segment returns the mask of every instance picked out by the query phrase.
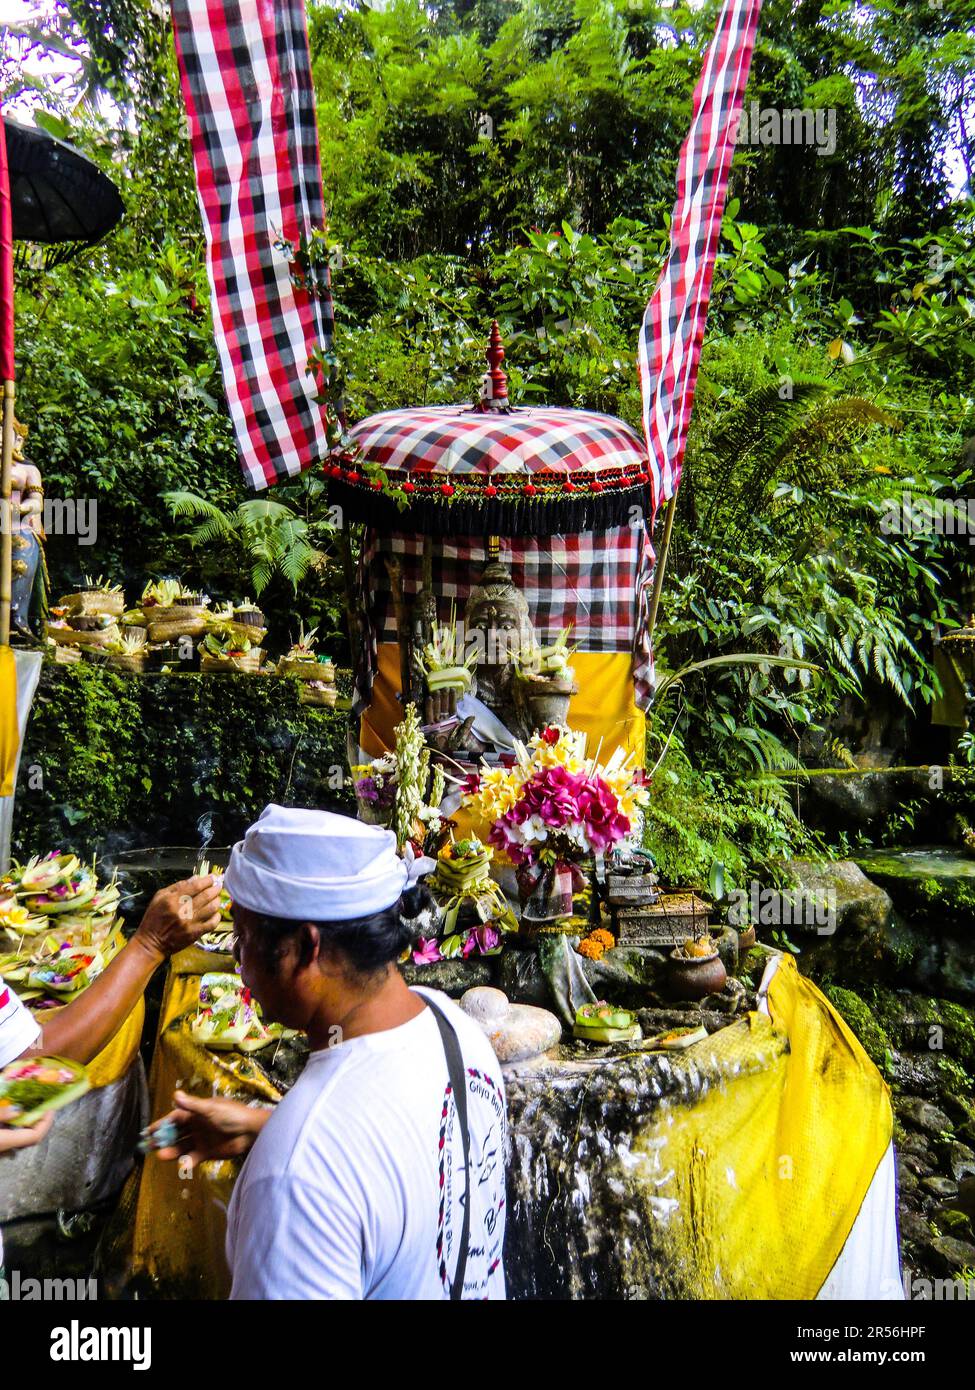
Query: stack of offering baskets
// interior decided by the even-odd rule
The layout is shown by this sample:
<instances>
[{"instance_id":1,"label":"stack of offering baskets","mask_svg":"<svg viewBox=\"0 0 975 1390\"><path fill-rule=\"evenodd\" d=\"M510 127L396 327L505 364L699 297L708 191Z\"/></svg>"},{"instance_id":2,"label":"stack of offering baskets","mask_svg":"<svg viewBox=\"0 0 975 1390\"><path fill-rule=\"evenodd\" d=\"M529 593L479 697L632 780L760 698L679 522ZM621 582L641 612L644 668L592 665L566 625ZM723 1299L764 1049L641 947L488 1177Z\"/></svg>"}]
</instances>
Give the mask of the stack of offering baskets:
<instances>
[{"instance_id":1,"label":"stack of offering baskets","mask_svg":"<svg viewBox=\"0 0 975 1390\"><path fill-rule=\"evenodd\" d=\"M239 672L255 674L259 671L263 654L260 646L254 646L246 635L239 635L233 624L220 624L214 626L199 645L200 669L206 673L228 673Z\"/></svg>"},{"instance_id":2,"label":"stack of offering baskets","mask_svg":"<svg viewBox=\"0 0 975 1390\"><path fill-rule=\"evenodd\" d=\"M205 594L186 589L177 580L165 579L148 584L142 595L142 610L150 641L154 646L169 643L184 637L193 638L202 636L207 630L208 607L210 600Z\"/></svg>"},{"instance_id":3,"label":"stack of offering baskets","mask_svg":"<svg viewBox=\"0 0 975 1390\"><path fill-rule=\"evenodd\" d=\"M286 655L279 660L275 671L279 676L292 678L301 682L300 695L301 702L333 707L337 698L335 667L328 657L318 655L315 650L315 638L317 630L313 628L308 632L301 630L298 638Z\"/></svg>"},{"instance_id":4,"label":"stack of offering baskets","mask_svg":"<svg viewBox=\"0 0 975 1390\"><path fill-rule=\"evenodd\" d=\"M51 619L47 626L48 639L58 648L76 648L92 650L103 650L120 636L118 622L125 608L124 594L120 586L108 584L100 578L93 581L86 580L85 587L74 593L64 595L51 610Z\"/></svg>"},{"instance_id":5,"label":"stack of offering baskets","mask_svg":"<svg viewBox=\"0 0 975 1390\"><path fill-rule=\"evenodd\" d=\"M63 1003L87 988L122 945L121 925L117 913L120 897L116 880L99 885L94 864L83 863L74 854L53 853L13 867L0 883L0 976L36 1008Z\"/></svg>"},{"instance_id":6,"label":"stack of offering baskets","mask_svg":"<svg viewBox=\"0 0 975 1390\"><path fill-rule=\"evenodd\" d=\"M109 643L106 649L106 665L111 669L122 673L139 674L143 673L149 651L146 630L131 626L128 631L124 631L119 638Z\"/></svg>"}]
</instances>

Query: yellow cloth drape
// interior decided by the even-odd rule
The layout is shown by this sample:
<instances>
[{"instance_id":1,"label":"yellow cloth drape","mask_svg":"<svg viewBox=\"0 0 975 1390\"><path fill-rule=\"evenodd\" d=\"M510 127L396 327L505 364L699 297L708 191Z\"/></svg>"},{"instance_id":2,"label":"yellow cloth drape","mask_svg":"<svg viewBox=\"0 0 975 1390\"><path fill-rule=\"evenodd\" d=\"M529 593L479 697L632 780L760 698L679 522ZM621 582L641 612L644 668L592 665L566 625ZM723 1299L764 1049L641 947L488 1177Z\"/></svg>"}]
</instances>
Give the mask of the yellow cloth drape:
<instances>
[{"instance_id":1,"label":"yellow cloth drape","mask_svg":"<svg viewBox=\"0 0 975 1390\"><path fill-rule=\"evenodd\" d=\"M670 1209L665 1232L681 1297L709 1299L814 1299L841 1251L892 1135L892 1113L888 1088L852 1033L818 989L785 957L767 991L771 1018L756 1013L700 1044L728 1062L729 1082L689 1107L675 1107L648 1129L639 1146L653 1172L654 1211Z\"/></svg>"},{"instance_id":2,"label":"yellow cloth drape","mask_svg":"<svg viewBox=\"0 0 975 1390\"><path fill-rule=\"evenodd\" d=\"M16 666L13 649L3 645L0 649L0 796L12 796L14 791L14 777L20 741L17 708L17 681Z\"/></svg>"},{"instance_id":3,"label":"yellow cloth drape","mask_svg":"<svg viewBox=\"0 0 975 1390\"><path fill-rule=\"evenodd\" d=\"M642 767L645 747L645 724L643 712L637 707L634 698L631 653L575 653L572 659L579 691L570 701L568 725L587 733L590 753L594 753L602 739L601 759L607 758L619 745L635 753ZM396 696L400 686L398 644L384 643L378 647L378 667L369 707L362 716L359 742L370 757L376 757L393 747L393 730L402 718L403 708Z\"/></svg>"},{"instance_id":4,"label":"yellow cloth drape","mask_svg":"<svg viewBox=\"0 0 975 1390\"><path fill-rule=\"evenodd\" d=\"M135 1209L132 1237L132 1269L157 1281L162 1291L183 1297L224 1298L230 1290L224 1254L227 1206L240 1161L207 1162L190 1175L175 1162L163 1162L150 1155L143 1165ZM170 1111L174 1090L178 1087L194 1094L228 1095L240 1100L275 1101L281 1098L248 1057L233 1053L212 1053L196 1044L188 1028L188 1018L196 1009L201 975L209 971L234 969L231 958L190 948L173 957L165 986L149 1086L151 1119L156 1119Z\"/></svg>"}]
</instances>

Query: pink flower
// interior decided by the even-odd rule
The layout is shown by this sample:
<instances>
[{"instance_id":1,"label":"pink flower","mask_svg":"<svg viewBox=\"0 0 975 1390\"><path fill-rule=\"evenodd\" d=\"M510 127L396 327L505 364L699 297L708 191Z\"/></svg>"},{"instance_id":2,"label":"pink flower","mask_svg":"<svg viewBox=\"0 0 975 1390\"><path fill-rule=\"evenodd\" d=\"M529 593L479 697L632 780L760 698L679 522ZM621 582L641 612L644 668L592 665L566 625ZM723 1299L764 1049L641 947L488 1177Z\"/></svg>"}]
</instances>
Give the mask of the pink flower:
<instances>
[{"instance_id":1,"label":"pink flower","mask_svg":"<svg viewBox=\"0 0 975 1390\"><path fill-rule=\"evenodd\" d=\"M442 958L438 941L432 938L428 939L420 938L417 949L413 950L412 957L414 964L418 965L436 962Z\"/></svg>"},{"instance_id":2,"label":"pink flower","mask_svg":"<svg viewBox=\"0 0 975 1390\"><path fill-rule=\"evenodd\" d=\"M473 772L466 775L461 785L461 792L466 795L475 795L479 792L480 786L480 777L477 772Z\"/></svg>"},{"instance_id":3,"label":"pink flower","mask_svg":"<svg viewBox=\"0 0 975 1390\"><path fill-rule=\"evenodd\" d=\"M485 923L475 929L473 934L476 938L478 946L482 954L487 954L497 949L501 942L501 931L491 923Z\"/></svg>"},{"instance_id":4,"label":"pink flower","mask_svg":"<svg viewBox=\"0 0 975 1390\"><path fill-rule=\"evenodd\" d=\"M611 788L597 775L588 779L580 794L580 809L587 836L593 848L597 850L603 849L623 838L630 831L630 821L620 811L617 799Z\"/></svg>"}]
</instances>

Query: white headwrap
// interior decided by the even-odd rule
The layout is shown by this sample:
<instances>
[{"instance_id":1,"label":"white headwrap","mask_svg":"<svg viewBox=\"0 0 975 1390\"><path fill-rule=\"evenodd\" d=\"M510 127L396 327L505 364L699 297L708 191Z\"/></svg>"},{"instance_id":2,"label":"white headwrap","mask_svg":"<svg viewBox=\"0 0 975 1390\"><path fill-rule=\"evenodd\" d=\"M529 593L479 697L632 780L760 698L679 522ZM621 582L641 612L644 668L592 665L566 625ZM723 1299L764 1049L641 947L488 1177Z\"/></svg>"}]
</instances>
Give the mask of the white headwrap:
<instances>
[{"instance_id":1,"label":"white headwrap","mask_svg":"<svg viewBox=\"0 0 975 1390\"><path fill-rule=\"evenodd\" d=\"M393 832L334 813L283 807L271 803L234 847L223 883L233 901L250 910L283 919L316 922L336 921L371 915L395 904L408 884L434 867L432 860L408 854L407 861L398 856Z\"/></svg>"}]
</instances>

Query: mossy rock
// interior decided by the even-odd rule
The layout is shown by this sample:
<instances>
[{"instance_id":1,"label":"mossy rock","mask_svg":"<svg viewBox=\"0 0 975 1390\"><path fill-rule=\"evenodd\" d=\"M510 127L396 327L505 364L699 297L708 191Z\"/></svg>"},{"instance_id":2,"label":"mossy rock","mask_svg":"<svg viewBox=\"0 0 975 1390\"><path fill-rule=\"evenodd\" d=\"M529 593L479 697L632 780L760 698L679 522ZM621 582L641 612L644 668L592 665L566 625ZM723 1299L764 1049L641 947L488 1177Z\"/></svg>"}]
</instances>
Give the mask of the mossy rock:
<instances>
[{"instance_id":1,"label":"mossy rock","mask_svg":"<svg viewBox=\"0 0 975 1390\"><path fill-rule=\"evenodd\" d=\"M962 930L971 931L975 923L975 856L942 847L918 848L874 850L858 856L855 861L868 876L887 890L899 912L910 918L953 920Z\"/></svg>"},{"instance_id":2,"label":"mossy rock","mask_svg":"<svg viewBox=\"0 0 975 1390\"><path fill-rule=\"evenodd\" d=\"M898 1050L934 1051L941 1059L953 1060L971 1076L975 1077L975 1011L958 1003L913 992L875 988L872 993L870 1006L873 1016Z\"/></svg>"},{"instance_id":3,"label":"mossy rock","mask_svg":"<svg viewBox=\"0 0 975 1390\"><path fill-rule=\"evenodd\" d=\"M853 991L839 986L826 984L822 991L859 1040L870 1058L882 1072L888 1070L894 1047L892 1041L872 1007Z\"/></svg>"}]
</instances>

